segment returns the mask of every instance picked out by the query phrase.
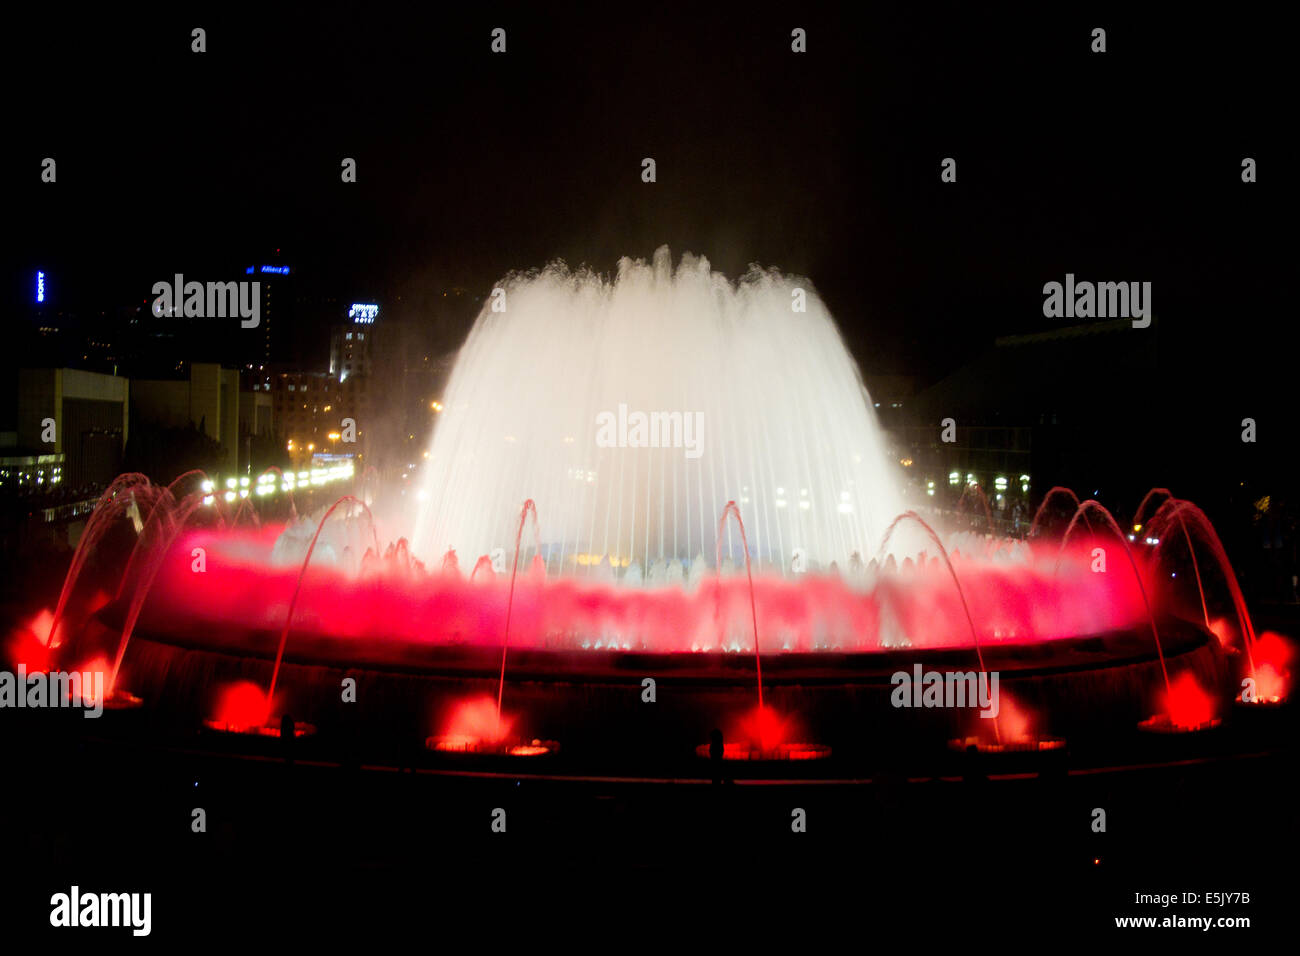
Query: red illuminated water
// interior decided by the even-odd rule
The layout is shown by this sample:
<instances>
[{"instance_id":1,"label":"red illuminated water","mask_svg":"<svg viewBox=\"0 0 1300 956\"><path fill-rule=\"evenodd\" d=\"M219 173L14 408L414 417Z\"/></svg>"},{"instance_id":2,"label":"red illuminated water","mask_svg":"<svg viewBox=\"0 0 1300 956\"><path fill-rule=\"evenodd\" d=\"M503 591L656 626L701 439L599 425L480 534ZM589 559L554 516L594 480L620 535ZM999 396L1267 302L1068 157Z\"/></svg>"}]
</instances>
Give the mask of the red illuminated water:
<instances>
[{"instance_id":1,"label":"red illuminated water","mask_svg":"<svg viewBox=\"0 0 1300 956\"><path fill-rule=\"evenodd\" d=\"M1041 520L1050 503L1059 497L1066 497L1071 503L1070 511L1071 517L1078 512L1080 501L1073 490L1062 486L1054 486L1045 495L1036 511L1027 536L1032 539L1036 535Z\"/></svg>"},{"instance_id":2,"label":"red illuminated water","mask_svg":"<svg viewBox=\"0 0 1300 956\"><path fill-rule=\"evenodd\" d=\"M989 534L995 533L995 526L987 497L980 485L976 483L969 483L963 491L958 501L957 512L962 512L967 498L972 496L978 499L983 509L986 519Z\"/></svg>"},{"instance_id":3,"label":"red illuminated water","mask_svg":"<svg viewBox=\"0 0 1300 956\"><path fill-rule=\"evenodd\" d=\"M133 553L134 558L141 542L146 542L151 526L157 539L154 543L141 578L132 594L107 686L110 693L116 686L117 678L135 625L169 548L202 501L201 497L188 498L174 511L167 509L164 501L155 506L150 521L142 531L141 536ZM155 523L154 516L165 511L168 516L166 521Z\"/></svg>"},{"instance_id":4,"label":"red illuminated water","mask_svg":"<svg viewBox=\"0 0 1300 956\"><path fill-rule=\"evenodd\" d=\"M151 483L147 477L138 473L129 473L120 476L113 481L101 496L92 512L75 550L52 618L49 645L57 648L62 642L62 636L58 629L75 586L90 554L113 523L135 500L132 493L138 489L151 489Z\"/></svg>"},{"instance_id":5,"label":"red illuminated water","mask_svg":"<svg viewBox=\"0 0 1300 956\"><path fill-rule=\"evenodd\" d=\"M1169 489L1156 487L1149 490L1143 498L1134 514L1133 521L1135 534L1141 532L1145 525L1146 511L1153 498L1162 497L1173 501L1173 497ZM1160 508L1168 502L1161 502Z\"/></svg>"},{"instance_id":6,"label":"red illuminated water","mask_svg":"<svg viewBox=\"0 0 1300 956\"><path fill-rule=\"evenodd\" d=\"M1212 525L1202 510L1190 502L1170 498L1157 512L1149 526L1152 536L1159 538L1160 544L1156 546L1157 554L1166 537L1165 531L1173 521L1177 521L1186 535L1189 527L1211 552L1227 585L1238 619L1252 675L1256 677L1255 652L1255 635L1244 597L1223 545ZM1195 556L1188 535L1188 547ZM1199 567L1197 573L1199 582Z\"/></svg>"},{"instance_id":7,"label":"red illuminated water","mask_svg":"<svg viewBox=\"0 0 1300 956\"><path fill-rule=\"evenodd\" d=\"M897 527L905 521L912 521L919 526L937 549L950 575L959 597L982 673L986 670L977 629L960 582L949 555L936 531L914 511L908 511L896 518L886 530L881 542L880 554L885 552Z\"/></svg>"},{"instance_id":8,"label":"red illuminated water","mask_svg":"<svg viewBox=\"0 0 1300 956\"><path fill-rule=\"evenodd\" d=\"M364 502L348 494L335 502L325 511L313 535L297 577L294 590L284 622L277 651L270 685L266 695L266 709L269 714L295 608L302 589L303 580L313 553L328 520L335 510L345 503L350 505L355 504L363 510L370 522L372 534L375 534L373 518ZM378 539L375 535L375 551L378 551Z\"/></svg>"},{"instance_id":9,"label":"red illuminated water","mask_svg":"<svg viewBox=\"0 0 1300 956\"><path fill-rule=\"evenodd\" d=\"M501 663L491 728L484 729L478 707L454 712L449 736L470 734L490 743L500 741L514 720L501 712L509 649L754 654L758 705L737 730L753 752L767 752L788 738L791 715L777 715L763 700L762 653L866 652L899 648L970 648L985 672L985 649L992 645L1031 644L1149 625L1163 672L1165 713L1173 727L1200 727L1216 717L1190 673L1169 676L1148 585L1169 579L1154 573L1169 554L1165 533L1177 527L1193 562L1204 621L1212 623L1196 550L1209 550L1233 603L1259 698L1280 701L1289 689L1291 644L1274 633L1256 639L1245 601L1218 536L1200 509L1170 496L1147 523L1153 546L1132 550L1113 517L1095 500L1080 503L1057 547L1032 547L958 534L947 539L914 512L903 513L890 524L871 565L851 564L849 571L785 576L782 569L758 570L750 565L748 535L737 504L729 500L719 519L714 569L722 569L720 544L728 516L735 514L746 556L746 577L695 573L643 584L639 575L547 578L536 504L527 499L515 528L515 555L508 574L497 572L485 554L466 578L453 550L431 571L413 558L402 538L380 553L378 531L365 503L350 495L337 501L312 523L230 525L228 511L216 506L209 522L191 521L199 505L223 498L196 492L180 499L137 476L123 476L104 497L81 540L55 611L39 614L12 635L6 650L30 670L83 663L88 655L59 641L64 614L69 636L117 590L125 616L117 647L105 648L112 668L105 692L113 693L133 632L196 635L215 650L249 653L273 646L262 635L279 633L269 685L254 708L247 688L222 698L219 719L229 727L265 722L272 709L291 628L340 659L367 662L378 648L500 647ZM121 577L94 598L77 584L111 528L135 529ZM1121 542L1131 573L1093 574L1091 514L1103 517L1107 539ZM1012 744L1028 719L1013 704L989 728ZM523 530L531 513L534 530L529 573L518 576ZM901 548L899 529L912 526L922 531L922 550ZM197 547L206 552L206 571L196 574L192 556ZM358 528L366 528L364 558L355 542Z\"/></svg>"},{"instance_id":10,"label":"red illuminated water","mask_svg":"<svg viewBox=\"0 0 1300 956\"><path fill-rule=\"evenodd\" d=\"M1064 554L1070 536L1079 520L1084 519L1089 511L1095 511L1102 516L1107 526L1113 533L1127 559L1142 600L1158 655L1167 695L1171 693L1169 676L1152 606L1135 559L1124 534L1108 510L1097 501L1090 499L1081 503L1070 523L1061 542L1061 553Z\"/></svg>"},{"instance_id":11,"label":"red illuminated water","mask_svg":"<svg viewBox=\"0 0 1300 956\"><path fill-rule=\"evenodd\" d=\"M734 515L741 537L745 561L754 648L759 714L764 714L760 645L754 596L754 591L749 549L744 524L735 500L728 502L720 519L716 542L715 568L721 573L722 563L721 555L723 532L728 515Z\"/></svg>"},{"instance_id":12,"label":"red illuminated water","mask_svg":"<svg viewBox=\"0 0 1300 956\"><path fill-rule=\"evenodd\" d=\"M515 540L515 548L510 580L502 645L502 654L497 703L498 736L500 736L501 707L504 688L506 660L509 643L510 621L513 604L522 535L525 523L529 514L532 513L535 538L538 532L536 509L533 499L527 499L521 509L519 524ZM535 552L540 549L540 540L535 540Z\"/></svg>"},{"instance_id":13,"label":"red illuminated water","mask_svg":"<svg viewBox=\"0 0 1300 956\"><path fill-rule=\"evenodd\" d=\"M192 529L181 534L164 556L141 625L162 633L198 631L209 634L267 631L285 636L286 605L293 601L293 626L362 650L371 642L501 647L509 613L509 646L540 649L632 649L662 653L752 651L755 632L769 652L866 651L890 647L976 647L985 643L1029 643L1128 628L1145 616L1141 594L1131 576L1091 574L1086 550L1068 546L1055 575L1051 559L1033 557L1016 565L934 550L939 556L896 572L867 571L858 578L807 574L796 580L760 573L750 579L703 577L696 586L636 587L584 579L522 577L514 585L491 571L490 561L482 558L474 576L418 570L400 574L379 561L358 574L330 564L272 561L275 529ZM207 574L193 574L190 553L197 546L207 550Z\"/></svg>"}]
</instances>

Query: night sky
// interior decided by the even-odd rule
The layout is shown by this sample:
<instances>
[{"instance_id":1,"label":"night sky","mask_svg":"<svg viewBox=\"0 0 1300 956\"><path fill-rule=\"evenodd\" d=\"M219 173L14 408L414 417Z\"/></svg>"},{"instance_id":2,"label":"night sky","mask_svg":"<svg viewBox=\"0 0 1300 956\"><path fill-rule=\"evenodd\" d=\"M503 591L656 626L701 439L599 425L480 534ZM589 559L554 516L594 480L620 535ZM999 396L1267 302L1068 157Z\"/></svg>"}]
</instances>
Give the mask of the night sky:
<instances>
[{"instance_id":1,"label":"night sky","mask_svg":"<svg viewBox=\"0 0 1300 956\"><path fill-rule=\"evenodd\" d=\"M424 4L418 12L361 4L284 10L218 4L92 14L54 3L18 12L7 57L6 202L13 255L6 257L5 304L28 309L35 268L46 268L62 303L88 310L146 298L153 282L179 271L235 279L234 269L280 248L303 285L417 308L453 285L483 297L502 274L559 258L611 272L622 255L649 256L660 243L701 254L730 276L754 262L809 276L828 303L864 372L912 374L922 386L943 376L1004 333L1046 330L1041 285L1072 271L1081 278L1152 281L1166 362L1188 369L1188 392L1278 408L1291 351L1282 183L1290 176L1282 30L1257 11L1221 12L1212 19L1140 18L1130 11L1061 13L970 4L900 13L804 5L591 7ZM1259 183L1243 185L1239 165L1247 154L1259 160ZM39 183L41 158L57 157L58 184ZM473 311L441 332L453 346L466 333ZM1108 28L1108 52L1089 52L1091 27ZM808 54L790 53L790 29L808 30ZM507 29L508 53L490 53L490 29ZM191 54L189 30L206 28L208 53ZM342 157L358 160L358 183L340 183ZM958 183L940 183L939 162L957 158ZM641 158L656 158L658 182L640 182Z\"/></svg>"}]
</instances>

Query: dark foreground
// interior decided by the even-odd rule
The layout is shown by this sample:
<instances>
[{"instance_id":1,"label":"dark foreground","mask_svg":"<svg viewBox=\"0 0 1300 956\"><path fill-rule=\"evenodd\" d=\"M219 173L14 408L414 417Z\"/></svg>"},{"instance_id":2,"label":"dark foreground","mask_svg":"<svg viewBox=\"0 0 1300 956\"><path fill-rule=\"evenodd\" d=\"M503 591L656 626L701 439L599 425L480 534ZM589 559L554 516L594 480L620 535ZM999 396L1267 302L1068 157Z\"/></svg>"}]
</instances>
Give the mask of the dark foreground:
<instances>
[{"instance_id":1,"label":"dark foreground","mask_svg":"<svg viewBox=\"0 0 1300 956\"><path fill-rule=\"evenodd\" d=\"M322 746L197 733L187 741L146 739L112 718L88 722L70 711L62 721L7 721L0 816L5 822L9 883L0 899L0 924L9 940L37 934L75 945L134 941L128 929L50 928L51 896L77 885L85 892L152 892L152 938L170 946L200 939L279 943L358 936L378 941L400 932L431 943L468 936L492 947L507 939L654 943L689 948L787 931L815 948L903 935L922 945L981 939L1068 939L1097 934L1180 941L1195 935L1226 943L1293 938L1297 839L1292 712L1289 707L1196 739L1136 740L1114 765L1072 754L1016 767L956 756L932 776L901 765L849 780L819 777L817 767L744 769L749 778L714 785L708 760L681 763L682 776L655 780L569 773L555 761L447 760L413 752L407 766L373 765L349 756L330 761ZM1116 917L1249 917L1250 928L1118 929ZM1176 894L1173 905L1137 902L1137 894ZM196 808L204 810L206 832L193 832ZM1096 809L1105 810L1105 832L1093 831Z\"/></svg>"}]
</instances>

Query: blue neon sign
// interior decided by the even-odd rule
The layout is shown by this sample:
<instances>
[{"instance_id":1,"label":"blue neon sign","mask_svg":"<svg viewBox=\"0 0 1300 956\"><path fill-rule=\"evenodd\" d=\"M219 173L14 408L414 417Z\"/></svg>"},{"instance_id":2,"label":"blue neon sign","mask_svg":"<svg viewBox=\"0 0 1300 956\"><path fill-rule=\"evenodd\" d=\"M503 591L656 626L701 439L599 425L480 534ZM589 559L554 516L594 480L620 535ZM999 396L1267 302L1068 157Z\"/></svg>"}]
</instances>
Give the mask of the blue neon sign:
<instances>
[{"instance_id":1,"label":"blue neon sign","mask_svg":"<svg viewBox=\"0 0 1300 956\"><path fill-rule=\"evenodd\" d=\"M37 303L43 303L45 300L45 275L43 271L37 271L37 280L36 299Z\"/></svg>"}]
</instances>

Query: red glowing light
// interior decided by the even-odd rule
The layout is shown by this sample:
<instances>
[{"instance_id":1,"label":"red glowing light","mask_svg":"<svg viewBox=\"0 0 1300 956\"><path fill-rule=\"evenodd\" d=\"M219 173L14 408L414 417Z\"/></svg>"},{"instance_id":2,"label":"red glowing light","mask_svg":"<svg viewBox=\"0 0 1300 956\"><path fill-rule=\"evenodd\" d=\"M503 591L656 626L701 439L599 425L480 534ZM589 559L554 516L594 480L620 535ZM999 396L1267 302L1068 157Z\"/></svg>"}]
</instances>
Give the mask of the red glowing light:
<instances>
[{"instance_id":1,"label":"red glowing light","mask_svg":"<svg viewBox=\"0 0 1300 956\"><path fill-rule=\"evenodd\" d=\"M989 718L987 722L997 721L997 731L1004 743L1019 743L1031 740L1032 714L1017 703L1004 689L998 693L999 711L997 718Z\"/></svg>"},{"instance_id":2,"label":"red glowing light","mask_svg":"<svg viewBox=\"0 0 1300 956\"><path fill-rule=\"evenodd\" d=\"M1260 634L1255 642L1253 652L1256 663L1267 663L1280 670L1287 670L1294 654L1294 647L1288 640L1278 633L1270 631L1265 631Z\"/></svg>"},{"instance_id":3,"label":"red glowing light","mask_svg":"<svg viewBox=\"0 0 1300 956\"><path fill-rule=\"evenodd\" d=\"M1210 623L1209 628L1213 634L1218 640L1221 646L1226 649L1232 645L1233 631L1231 626L1226 618L1219 617Z\"/></svg>"},{"instance_id":4,"label":"red glowing light","mask_svg":"<svg viewBox=\"0 0 1300 956\"><path fill-rule=\"evenodd\" d=\"M788 730L788 721L772 708L765 705L753 709L742 718L739 724L739 736L759 750L764 752L773 751L786 741Z\"/></svg>"},{"instance_id":5,"label":"red glowing light","mask_svg":"<svg viewBox=\"0 0 1300 956\"><path fill-rule=\"evenodd\" d=\"M94 679L88 680L83 679L81 686L82 701L86 706L95 707L100 693L106 697L111 694L112 688L106 686L108 676L111 672L111 666L105 656L99 655L77 669L85 675L101 674L98 693Z\"/></svg>"},{"instance_id":6,"label":"red glowing light","mask_svg":"<svg viewBox=\"0 0 1300 956\"><path fill-rule=\"evenodd\" d=\"M539 756L550 752L550 748L536 740L531 744L525 744L514 746L508 749L508 753L513 756Z\"/></svg>"},{"instance_id":7,"label":"red glowing light","mask_svg":"<svg viewBox=\"0 0 1300 956\"><path fill-rule=\"evenodd\" d=\"M528 740L510 736L516 717L506 713L498 715L497 700L489 695L461 700L453 709L446 723L444 733L426 738L426 747L444 753L488 754L521 757L533 757L555 752L558 748L557 741L536 739Z\"/></svg>"},{"instance_id":8,"label":"red glowing light","mask_svg":"<svg viewBox=\"0 0 1300 956\"><path fill-rule=\"evenodd\" d=\"M1201 688L1193 675L1189 671L1184 671L1171 681L1168 693L1163 696L1162 710L1174 727L1180 729L1194 729L1210 725L1216 719L1216 703L1214 697Z\"/></svg>"},{"instance_id":9,"label":"red glowing light","mask_svg":"<svg viewBox=\"0 0 1300 956\"><path fill-rule=\"evenodd\" d=\"M781 745L780 751L785 758L791 760L813 760L827 758L831 752L828 746L814 744L790 743Z\"/></svg>"},{"instance_id":10,"label":"red glowing light","mask_svg":"<svg viewBox=\"0 0 1300 956\"><path fill-rule=\"evenodd\" d=\"M267 705L266 691L256 684L248 681L242 681L228 686L222 693L218 701L215 719L212 723L237 732L246 732L266 725L269 717L269 709Z\"/></svg>"},{"instance_id":11,"label":"red glowing light","mask_svg":"<svg viewBox=\"0 0 1300 956\"><path fill-rule=\"evenodd\" d=\"M1065 746L1065 739L1057 737L1038 736L1035 727L1037 721L1034 712L1023 706L1004 690L1000 690L997 697L998 713L997 717L981 718L975 721L976 734L949 741L949 746L955 750L964 751L972 747L982 753L994 753L1059 750Z\"/></svg>"},{"instance_id":12,"label":"red glowing light","mask_svg":"<svg viewBox=\"0 0 1300 956\"><path fill-rule=\"evenodd\" d=\"M1276 703L1288 697L1290 679L1290 664L1294 654L1294 648L1288 640L1275 632L1268 631L1260 634L1254 643L1252 655L1255 666L1255 702Z\"/></svg>"},{"instance_id":13,"label":"red glowing light","mask_svg":"<svg viewBox=\"0 0 1300 956\"><path fill-rule=\"evenodd\" d=\"M745 577L706 579L696 588L627 588L594 580L544 577L535 561L526 575L522 562L511 601L509 580L486 571L468 579L448 568L444 574L376 560L373 573L355 579L334 566L311 564L303 575L297 615L312 619L321 635L367 647L382 635L383 642L500 647L510 605L510 648L606 650L610 632L623 635L616 646L664 653L697 651L713 653L752 651L750 589ZM970 646L971 634L964 606L947 571L936 560L916 567L906 580L882 574L866 592L836 575L805 575L796 581L762 573L753 579L753 595L764 653L811 652L826 647L872 652L896 636L923 647ZM1002 563L958 556L954 558L977 630L994 642L1034 643L1129 626L1144 615L1140 593L1130 576L1092 574L1088 550L1069 547L1042 559ZM295 588L299 569L279 565L271 557L279 527L267 525L260 529L198 530L179 536L166 556L140 622L145 629L175 630L203 624L207 634L252 626L280 629L284 623L283 594ZM208 551L208 574L192 574L190 553L196 545Z\"/></svg>"},{"instance_id":14,"label":"red glowing light","mask_svg":"<svg viewBox=\"0 0 1300 956\"><path fill-rule=\"evenodd\" d=\"M23 665L28 673L46 672L49 668L52 654L48 645L53 618L52 613L47 610L43 610L20 627L15 628L6 647L6 653L15 666Z\"/></svg>"},{"instance_id":15,"label":"red glowing light","mask_svg":"<svg viewBox=\"0 0 1300 956\"><path fill-rule=\"evenodd\" d=\"M724 743L722 759L726 761L795 760L814 760L828 758L831 754L831 748L825 745L806 743L783 743L770 750L760 750L756 743L747 741L732 741ZM696 747L697 756L706 759L712 759L711 745L706 743Z\"/></svg>"},{"instance_id":16,"label":"red glowing light","mask_svg":"<svg viewBox=\"0 0 1300 956\"><path fill-rule=\"evenodd\" d=\"M467 745L472 742L496 745L508 736L515 717L505 713L498 714L496 700L489 696L467 699L458 704L451 715L441 741L464 742L466 746L459 749L475 749ZM454 745L450 747L441 747L437 749L457 749Z\"/></svg>"},{"instance_id":17,"label":"red glowing light","mask_svg":"<svg viewBox=\"0 0 1300 956\"><path fill-rule=\"evenodd\" d=\"M53 613L47 609L43 609L27 622L27 630L43 645L48 646L53 623Z\"/></svg>"},{"instance_id":18,"label":"red glowing light","mask_svg":"<svg viewBox=\"0 0 1300 956\"><path fill-rule=\"evenodd\" d=\"M830 756L830 748L819 744L791 741L798 731L797 723L792 716L784 716L768 705L753 707L734 723L732 732L724 743L722 756L723 760L813 760ZM708 759L712 757L709 743L696 747L696 755Z\"/></svg>"}]
</instances>

